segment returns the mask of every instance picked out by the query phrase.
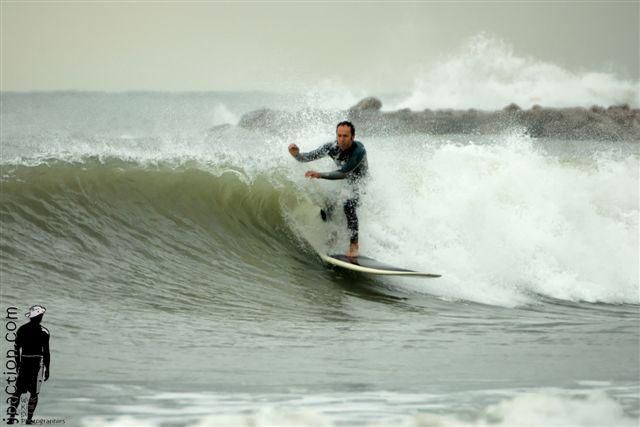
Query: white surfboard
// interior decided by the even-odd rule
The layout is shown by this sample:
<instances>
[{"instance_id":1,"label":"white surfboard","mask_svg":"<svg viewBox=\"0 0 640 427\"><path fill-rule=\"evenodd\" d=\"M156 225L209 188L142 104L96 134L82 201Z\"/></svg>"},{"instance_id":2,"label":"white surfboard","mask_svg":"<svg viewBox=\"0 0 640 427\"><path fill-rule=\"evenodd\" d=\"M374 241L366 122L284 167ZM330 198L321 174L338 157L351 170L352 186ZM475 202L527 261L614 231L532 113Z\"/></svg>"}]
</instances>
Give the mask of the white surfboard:
<instances>
[{"instance_id":1,"label":"white surfboard","mask_svg":"<svg viewBox=\"0 0 640 427\"><path fill-rule=\"evenodd\" d=\"M410 276L430 278L437 278L442 275L430 273L414 271L386 264L365 256L361 256L350 258L342 254L334 254L328 255L320 254L320 257L326 262L333 265L350 270L364 273L382 275L389 275Z\"/></svg>"}]
</instances>

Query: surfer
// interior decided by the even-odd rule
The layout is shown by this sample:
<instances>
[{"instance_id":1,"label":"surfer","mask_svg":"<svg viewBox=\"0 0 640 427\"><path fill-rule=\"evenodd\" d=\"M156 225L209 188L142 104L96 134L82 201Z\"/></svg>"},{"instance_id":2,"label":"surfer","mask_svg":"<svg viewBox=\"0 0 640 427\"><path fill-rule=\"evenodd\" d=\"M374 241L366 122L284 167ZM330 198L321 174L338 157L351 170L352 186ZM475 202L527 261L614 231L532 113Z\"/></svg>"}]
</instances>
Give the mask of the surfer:
<instances>
[{"instance_id":1,"label":"surfer","mask_svg":"<svg viewBox=\"0 0 640 427\"><path fill-rule=\"evenodd\" d=\"M301 162L309 162L327 156L331 157L339 168L335 171L329 172L319 172L312 170L305 172L305 177L333 180L346 179L350 190L350 194L342 206L345 214L350 235L350 244L347 257L357 257L359 248L358 241L358 220L356 211L359 201L361 183L368 173L368 167L365 146L360 142L354 140L355 134L355 127L350 121L342 121L336 127L336 140L325 144L317 149L307 153L300 153L299 147L295 144L290 144L288 148L290 154L297 160ZM321 215L324 221L330 216L332 208L321 210Z\"/></svg>"},{"instance_id":2,"label":"surfer","mask_svg":"<svg viewBox=\"0 0 640 427\"><path fill-rule=\"evenodd\" d=\"M32 418L38 402L38 395L44 373L44 381L48 380L50 372L49 331L40 324L47 308L40 305L33 305L25 315L30 321L19 328L16 334L15 345L15 355L18 373L15 387L15 391L9 399L9 407L7 411L9 415L8 424L13 424L17 421L16 417L21 394L29 392L28 408L26 424L33 424Z\"/></svg>"}]
</instances>

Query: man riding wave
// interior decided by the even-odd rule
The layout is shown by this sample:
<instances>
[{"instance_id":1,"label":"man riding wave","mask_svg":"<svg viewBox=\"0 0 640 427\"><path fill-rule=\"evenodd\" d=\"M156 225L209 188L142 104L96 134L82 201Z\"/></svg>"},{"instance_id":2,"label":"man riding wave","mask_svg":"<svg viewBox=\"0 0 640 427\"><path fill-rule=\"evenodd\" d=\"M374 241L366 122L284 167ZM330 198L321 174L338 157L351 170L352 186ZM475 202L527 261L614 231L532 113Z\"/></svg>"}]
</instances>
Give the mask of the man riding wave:
<instances>
[{"instance_id":1,"label":"man riding wave","mask_svg":"<svg viewBox=\"0 0 640 427\"><path fill-rule=\"evenodd\" d=\"M350 257L357 257L359 248L358 239L358 220L356 210L359 203L362 182L368 176L368 166L365 146L360 142L355 140L355 127L350 121L342 121L336 127L336 141L327 143L317 149L307 153L301 153L296 144L290 144L288 148L290 154L297 160L301 162L308 162L328 156L332 158L338 167L336 171L326 172L319 172L312 170L305 172L305 177L333 180L339 180L346 179L350 189L350 195L344 203L343 208L345 214L350 235L350 245L346 255ZM331 211L330 207L327 211L321 210L322 217L326 220Z\"/></svg>"}]
</instances>

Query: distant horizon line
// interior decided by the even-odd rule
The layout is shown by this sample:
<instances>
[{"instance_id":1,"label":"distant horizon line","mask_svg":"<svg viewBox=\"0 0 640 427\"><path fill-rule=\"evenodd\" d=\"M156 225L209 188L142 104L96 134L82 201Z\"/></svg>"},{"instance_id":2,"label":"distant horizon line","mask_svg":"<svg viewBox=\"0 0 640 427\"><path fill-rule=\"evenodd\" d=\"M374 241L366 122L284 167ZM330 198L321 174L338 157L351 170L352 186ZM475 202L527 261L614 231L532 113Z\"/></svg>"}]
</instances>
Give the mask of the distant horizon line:
<instances>
[{"instance_id":1,"label":"distant horizon line","mask_svg":"<svg viewBox=\"0 0 640 427\"><path fill-rule=\"evenodd\" d=\"M143 89L111 90L65 89L37 89L33 90L0 90L0 95L23 95L32 94L36 95L55 94L93 94L116 95L141 95L148 94L181 95L232 94L256 94L279 95L292 95L299 96L307 94L309 92L302 89L298 91L292 90L245 89L203 90L177 90ZM367 97L406 96L411 95L411 91L374 91L355 97L362 99ZM325 94L330 94L331 90L324 90L318 93ZM336 93L343 90L337 89Z\"/></svg>"},{"instance_id":2,"label":"distant horizon line","mask_svg":"<svg viewBox=\"0 0 640 427\"><path fill-rule=\"evenodd\" d=\"M120 89L116 90L98 89L9 89L11 90L0 89L0 93L89 93L244 93L248 92L255 93L298 93L292 89L285 90L259 89L214 89L192 90L187 89L183 90L153 89ZM409 93L411 91L390 91L372 91L376 93L389 94ZM335 91L342 91L345 89L341 88ZM300 89L300 92L307 92L303 89ZM326 92L330 92L328 89Z\"/></svg>"},{"instance_id":3,"label":"distant horizon line","mask_svg":"<svg viewBox=\"0 0 640 427\"><path fill-rule=\"evenodd\" d=\"M186 93L246 93L277 93L269 90L238 89L232 90L173 90L151 89L136 89L114 90L84 89L33 89L21 90L0 90L0 93L22 94L43 93L92 93L115 94L138 93L171 93L175 94Z\"/></svg>"},{"instance_id":4,"label":"distant horizon line","mask_svg":"<svg viewBox=\"0 0 640 427\"><path fill-rule=\"evenodd\" d=\"M263 94L275 96L305 96L304 92L257 90L214 90L192 91L134 90L109 91L103 90L27 90L12 91L0 90L0 96L11 95L175 95L180 96L185 95L207 95L224 94L228 95L241 94ZM610 109L623 108L634 110L640 110L640 104L626 102L610 104L594 104L589 106L577 104L563 107L540 104L535 104L529 107L522 107L516 102L511 102L504 106L499 108L486 109L481 107L462 107L456 108L442 107L418 109L402 108L395 110L388 110L382 109L381 112L389 112L407 110L415 112L426 111L449 111L472 112L495 112L503 110L518 110L525 111L538 109L549 110L586 109L584 110L602 109L606 110ZM376 94L362 95L356 103L368 98L380 98L386 96L405 96L411 92L385 92Z\"/></svg>"}]
</instances>

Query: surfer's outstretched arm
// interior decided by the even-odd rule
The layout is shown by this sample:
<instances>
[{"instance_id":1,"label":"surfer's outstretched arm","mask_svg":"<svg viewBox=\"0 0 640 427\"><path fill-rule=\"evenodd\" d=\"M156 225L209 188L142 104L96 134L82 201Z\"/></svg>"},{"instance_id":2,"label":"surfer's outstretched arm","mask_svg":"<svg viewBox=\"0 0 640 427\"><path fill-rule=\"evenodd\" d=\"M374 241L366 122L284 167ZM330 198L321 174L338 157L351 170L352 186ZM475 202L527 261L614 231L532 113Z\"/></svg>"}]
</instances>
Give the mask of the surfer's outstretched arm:
<instances>
[{"instance_id":1,"label":"surfer's outstretched arm","mask_svg":"<svg viewBox=\"0 0 640 427\"><path fill-rule=\"evenodd\" d=\"M297 160L301 162L307 162L319 159L326 156L333 145L333 143L329 143L325 144L317 149L307 153L301 153L299 149L296 144L290 144L288 148L291 155Z\"/></svg>"}]
</instances>

